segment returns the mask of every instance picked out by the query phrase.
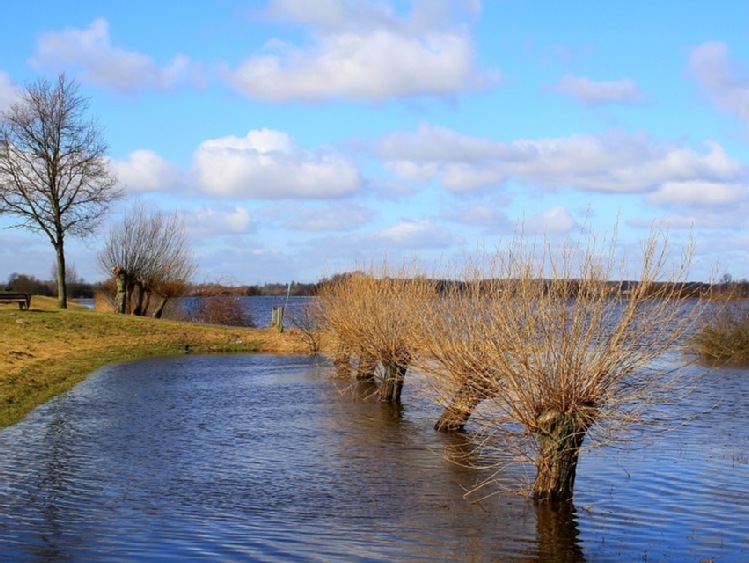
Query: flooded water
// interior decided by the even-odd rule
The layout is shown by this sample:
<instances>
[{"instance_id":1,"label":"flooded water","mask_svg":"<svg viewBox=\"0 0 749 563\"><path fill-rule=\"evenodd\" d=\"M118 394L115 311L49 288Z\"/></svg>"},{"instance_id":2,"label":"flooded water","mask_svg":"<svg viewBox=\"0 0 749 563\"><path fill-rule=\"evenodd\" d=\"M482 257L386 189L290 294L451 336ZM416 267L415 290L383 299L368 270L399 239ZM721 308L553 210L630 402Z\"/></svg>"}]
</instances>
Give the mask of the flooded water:
<instances>
[{"instance_id":1,"label":"flooded water","mask_svg":"<svg viewBox=\"0 0 749 563\"><path fill-rule=\"evenodd\" d=\"M238 305L242 307L252 320L255 326L261 328L270 327L273 319L273 308L284 307L284 327L290 328L306 321L305 308L316 298L307 296L251 296L239 296L234 299ZM201 297L187 297L176 300L172 305L177 311L172 311L173 315L178 317L188 311L200 301Z\"/></svg>"},{"instance_id":2,"label":"flooded water","mask_svg":"<svg viewBox=\"0 0 749 563\"><path fill-rule=\"evenodd\" d=\"M596 449L584 452L578 475L575 506L563 511L532 502L517 494L503 493L475 504L462 495L485 475L447 462L439 454L442 447L460 440L431 430L438 410L405 389L403 407L395 408L338 391L327 378L329 368L303 356L238 355L234 356L188 356L146 360L103 368L68 393L35 410L21 423L0 431L0 552L3 560L38 561L396 561L419 560L458 561L749 561L749 370L712 370L704 391L683 405L685 414L709 411L640 448Z\"/></svg>"}]
</instances>

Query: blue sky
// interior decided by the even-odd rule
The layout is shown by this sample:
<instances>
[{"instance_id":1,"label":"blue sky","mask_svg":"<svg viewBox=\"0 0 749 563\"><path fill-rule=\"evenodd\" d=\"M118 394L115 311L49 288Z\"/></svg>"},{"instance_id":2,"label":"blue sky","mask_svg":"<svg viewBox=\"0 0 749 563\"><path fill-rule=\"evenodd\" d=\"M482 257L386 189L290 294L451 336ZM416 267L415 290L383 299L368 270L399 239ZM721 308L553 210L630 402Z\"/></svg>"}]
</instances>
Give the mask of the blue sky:
<instances>
[{"instance_id":1,"label":"blue sky","mask_svg":"<svg viewBox=\"0 0 749 563\"><path fill-rule=\"evenodd\" d=\"M177 209L184 217L198 266L196 281L247 284L313 280L387 256L389 263L412 257L428 261L505 244L518 228L552 238L575 234L582 227L609 233L618 221L621 247L635 247L656 220L668 225L670 241L678 247L692 234L697 244L692 279L703 280L729 271L735 279L749 278L749 3L736 1L603 1L429 0L410 2L377 0L159 1L110 0L63 2L44 0L30 4L7 3L0 24L0 109L7 109L22 85L41 76L53 78L62 70L79 82L109 143L111 159L127 198L86 242L68 239L68 260L88 282L104 279L95 259L110 229L136 199L163 210ZM23 231L0 228L0 282L15 271L50 280L55 257L48 239Z\"/></svg>"}]
</instances>

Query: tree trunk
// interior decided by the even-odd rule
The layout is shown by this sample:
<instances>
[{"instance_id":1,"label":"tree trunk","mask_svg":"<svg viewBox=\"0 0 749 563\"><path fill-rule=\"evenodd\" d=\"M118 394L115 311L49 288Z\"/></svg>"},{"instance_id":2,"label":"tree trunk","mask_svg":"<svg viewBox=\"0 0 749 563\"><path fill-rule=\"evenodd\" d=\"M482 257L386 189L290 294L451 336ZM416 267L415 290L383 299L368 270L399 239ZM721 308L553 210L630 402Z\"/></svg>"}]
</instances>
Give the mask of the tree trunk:
<instances>
[{"instance_id":1,"label":"tree trunk","mask_svg":"<svg viewBox=\"0 0 749 563\"><path fill-rule=\"evenodd\" d=\"M164 297L162 296L158 305L153 314L153 318L160 319L162 318L164 308L169 299L168 297Z\"/></svg>"},{"instance_id":2,"label":"tree trunk","mask_svg":"<svg viewBox=\"0 0 749 563\"><path fill-rule=\"evenodd\" d=\"M67 309L67 295L66 272L65 258L62 237L60 237L58 242L54 244L56 254L57 270L56 275L58 290L58 308L63 309Z\"/></svg>"},{"instance_id":3,"label":"tree trunk","mask_svg":"<svg viewBox=\"0 0 749 563\"><path fill-rule=\"evenodd\" d=\"M401 399L401 394L408 365L404 362L392 361L387 363L383 362L383 366L385 370L385 377L381 386L380 397L381 401L392 403L399 403Z\"/></svg>"},{"instance_id":4,"label":"tree trunk","mask_svg":"<svg viewBox=\"0 0 749 563\"><path fill-rule=\"evenodd\" d=\"M487 392L469 380L464 383L454 396L439 418L434 427L436 430L444 432L453 432L463 430L472 413L481 402L489 396Z\"/></svg>"},{"instance_id":5,"label":"tree trunk","mask_svg":"<svg viewBox=\"0 0 749 563\"><path fill-rule=\"evenodd\" d=\"M538 428L537 432L540 440L540 449L536 465L537 472L532 495L536 500L567 501L573 499L574 484L579 453L592 418L579 415L562 413L556 410L551 410L544 413L537 418Z\"/></svg>"},{"instance_id":6,"label":"tree trunk","mask_svg":"<svg viewBox=\"0 0 749 563\"><path fill-rule=\"evenodd\" d=\"M143 292L144 291L146 295L145 301L142 307L141 311L141 315L147 315L150 306L150 302L152 293L150 289L144 288Z\"/></svg>"},{"instance_id":7,"label":"tree trunk","mask_svg":"<svg viewBox=\"0 0 749 563\"><path fill-rule=\"evenodd\" d=\"M143 307L145 295L145 288L144 284L140 281L136 281L135 285L138 289L138 299L131 313L135 316L141 316L144 314Z\"/></svg>"},{"instance_id":8,"label":"tree trunk","mask_svg":"<svg viewBox=\"0 0 749 563\"><path fill-rule=\"evenodd\" d=\"M131 314L133 307L133 296L135 288L135 284L129 275L127 279L126 302L126 307L124 313L127 314Z\"/></svg>"},{"instance_id":9,"label":"tree trunk","mask_svg":"<svg viewBox=\"0 0 749 563\"><path fill-rule=\"evenodd\" d=\"M125 314L127 309L128 282L127 273L121 266L114 266L112 270L115 277L116 287L115 312L118 314Z\"/></svg>"}]
</instances>

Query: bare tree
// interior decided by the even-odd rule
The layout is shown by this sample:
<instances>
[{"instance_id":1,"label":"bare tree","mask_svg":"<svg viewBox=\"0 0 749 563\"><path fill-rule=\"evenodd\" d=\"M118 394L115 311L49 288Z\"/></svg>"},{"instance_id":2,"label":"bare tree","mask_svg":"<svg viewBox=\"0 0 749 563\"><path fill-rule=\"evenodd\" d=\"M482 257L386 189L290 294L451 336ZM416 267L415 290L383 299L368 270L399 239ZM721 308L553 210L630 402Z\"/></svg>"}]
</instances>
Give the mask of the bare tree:
<instances>
[{"instance_id":1,"label":"bare tree","mask_svg":"<svg viewBox=\"0 0 749 563\"><path fill-rule=\"evenodd\" d=\"M615 237L599 245L592 234L590 240L571 243L559 251L546 241L534 245L520 235L507 249L492 256L488 267L475 267L466 282L468 293L449 293L421 328L422 348L428 351L418 368L448 406L458 401L452 413L459 424L483 401L476 423L480 446L501 444L502 450L534 463L536 472L532 495L540 500L571 500L579 455L590 429L595 428L595 437L604 442L625 437L648 420L647 411L672 400L687 389L679 369L664 369L655 361L676 344L694 323L701 304L682 289L692 251L688 250L671 276L667 270L669 255L666 234L654 229L644 246L641 259L629 262L617 259ZM639 275L629 284L626 268L639 265ZM474 289L492 279L481 293Z\"/></svg>"},{"instance_id":2,"label":"bare tree","mask_svg":"<svg viewBox=\"0 0 749 563\"><path fill-rule=\"evenodd\" d=\"M58 306L67 308L65 236L85 237L95 229L114 201L121 196L107 158L107 145L96 122L85 117L90 101L78 93L78 85L61 74L54 83L41 79L28 85L22 93L19 102L0 115L0 213L16 217L19 222L12 226L46 234L55 249L57 266Z\"/></svg>"},{"instance_id":3,"label":"bare tree","mask_svg":"<svg viewBox=\"0 0 749 563\"><path fill-rule=\"evenodd\" d=\"M119 224L113 227L102 251L99 255L99 263L103 270L114 274L117 288L116 309L117 313L131 313L144 316L148 312L152 295L158 296L160 300L153 315L159 317L169 299L182 295L186 289L186 283L193 274L195 266L188 248L183 220L177 212L150 211L141 203L136 203Z\"/></svg>"}]
</instances>

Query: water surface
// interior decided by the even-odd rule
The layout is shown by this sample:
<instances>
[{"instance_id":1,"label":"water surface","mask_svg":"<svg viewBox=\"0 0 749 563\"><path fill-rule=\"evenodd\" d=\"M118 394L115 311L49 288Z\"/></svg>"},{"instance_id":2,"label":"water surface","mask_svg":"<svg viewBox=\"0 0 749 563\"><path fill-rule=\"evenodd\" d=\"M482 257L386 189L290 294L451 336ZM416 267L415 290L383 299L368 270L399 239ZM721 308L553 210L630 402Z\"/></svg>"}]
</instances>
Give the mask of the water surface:
<instances>
[{"instance_id":1,"label":"water surface","mask_svg":"<svg viewBox=\"0 0 749 563\"><path fill-rule=\"evenodd\" d=\"M446 462L439 454L442 447L460 440L431 430L438 410L406 389L402 408L395 408L340 391L328 381L329 367L305 356L238 355L234 356L188 356L145 360L103 368L69 392L40 407L18 424L0 432L0 551L6 560L43 561L127 561L148 559L226 561L386 561L401 560L488 561L740 561L749 559L749 384L746 371L725 369L710 372L706 389L684 405L685 412L708 412L640 448L595 449L584 453L578 476L575 506L565 511L536 505L519 495L504 493L476 503L462 497L484 474Z\"/></svg>"}]
</instances>

